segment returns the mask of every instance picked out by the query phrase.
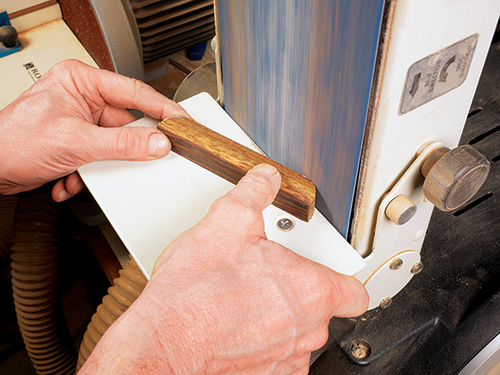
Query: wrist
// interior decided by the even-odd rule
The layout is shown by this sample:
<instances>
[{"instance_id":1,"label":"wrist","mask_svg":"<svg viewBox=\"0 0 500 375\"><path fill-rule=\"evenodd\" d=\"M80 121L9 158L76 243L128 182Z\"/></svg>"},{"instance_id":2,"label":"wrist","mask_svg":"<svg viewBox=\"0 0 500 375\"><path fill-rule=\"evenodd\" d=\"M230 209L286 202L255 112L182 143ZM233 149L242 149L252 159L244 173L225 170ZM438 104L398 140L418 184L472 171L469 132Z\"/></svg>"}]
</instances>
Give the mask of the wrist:
<instances>
[{"instance_id":1,"label":"wrist","mask_svg":"<svg viewBox=\"0 0 500 375\"><path fill-rule=\"evenodd\" d=\"M207 374L206 368L208 361L206 354L208 353L207 346L200 343L198 335L200 333L197 327L200 318L193 311L185 301L187 297L182 296L183 292L170 295L171 288L151 280L144 291L135 307L134 316L128 317L132 321L150 321L149 332L151 336L146 340L152 344L148 350L151 354L153 360L161 364L166 364L170 372L159 372L178 375L189 374Z\"/></svg>"},{"instance_id":2,"label":"wrist","mask_svg":"<svg viewBox=\"0 0 500 375\"><path fill-rule=\"evenodd\" d=\"M170 353L166 347L162 349L156 339L158 334L155 322L152 317L143 314L132 305L105 333L80 371L78 375L93 374L166 374L178 374L170 363Z\"/></svg>"},{"instance_id":3,"label":"wrist","mask_svg":"<svg viewBox=\"0 0 500 375\"><path fill-rule=\"evenodd\" d=\"M151 292L151 289L158 289L153 285L148 285L139 298L106 332L79 373L79 375L102 373L131 374L174 374L178 375L187 374L205 374L205 361L200 353L195 353L195 348L200 348L195 342L190 328L193 317L177 313L176 302L166 301L165 290L158 294L158 290ZM165 299L159 303L158 298Z\"/></svg>"}]
</instances>

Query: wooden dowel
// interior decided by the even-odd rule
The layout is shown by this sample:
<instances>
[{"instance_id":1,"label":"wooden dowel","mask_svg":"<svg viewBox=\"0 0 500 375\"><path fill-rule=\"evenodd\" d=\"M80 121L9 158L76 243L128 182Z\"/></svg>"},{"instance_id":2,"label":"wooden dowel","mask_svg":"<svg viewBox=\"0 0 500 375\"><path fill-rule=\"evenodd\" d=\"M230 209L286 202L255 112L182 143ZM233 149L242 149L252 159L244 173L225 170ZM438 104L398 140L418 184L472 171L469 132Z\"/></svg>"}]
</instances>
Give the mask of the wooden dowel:
<instances>
[{"instance_id":1,"label":"wooden dowel","mask_svg":"<svg viewBox=\"0 0 500 375\"><path fill-rule=\"evenodd\" d=\"M316 190L314 184L306 177L216 132L188 118L179 116L166 119L158 124L158 128L169 138L172 144L172 151L188 159L232 183L236 184L248 171L258 164L267 163L277 168L281 175L282 179L281 187L273 204L294 216L307 222L312 218L314 211Z\"/></svg>"}]
</instances>

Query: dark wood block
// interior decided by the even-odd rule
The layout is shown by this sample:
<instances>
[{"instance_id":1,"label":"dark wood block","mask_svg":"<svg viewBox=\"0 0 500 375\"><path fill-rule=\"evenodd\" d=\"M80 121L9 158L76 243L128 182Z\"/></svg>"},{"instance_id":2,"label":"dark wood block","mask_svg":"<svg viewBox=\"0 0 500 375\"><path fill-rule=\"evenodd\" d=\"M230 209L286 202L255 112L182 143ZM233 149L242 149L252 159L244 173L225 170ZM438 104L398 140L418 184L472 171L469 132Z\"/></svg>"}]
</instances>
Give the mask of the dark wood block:
<instances>
[{"instance_id":1,"label":"dark wood block","mask_svg":"<svg viewBox=\"0 0 500 375\"><path fill-rule=\"evenodd\" d=\"M188 159L232 183L236 184L250 169L259 164L266 163L274 166L280 172L282 179L281 187L273 204L294 216L307 222L312 218L314 211L316 190L314 184L306 177L220 134L188 118L179 116L166 119L158 125L158 129L168 136L172 144L172 151Z\"/></svg>"}]
</instances>

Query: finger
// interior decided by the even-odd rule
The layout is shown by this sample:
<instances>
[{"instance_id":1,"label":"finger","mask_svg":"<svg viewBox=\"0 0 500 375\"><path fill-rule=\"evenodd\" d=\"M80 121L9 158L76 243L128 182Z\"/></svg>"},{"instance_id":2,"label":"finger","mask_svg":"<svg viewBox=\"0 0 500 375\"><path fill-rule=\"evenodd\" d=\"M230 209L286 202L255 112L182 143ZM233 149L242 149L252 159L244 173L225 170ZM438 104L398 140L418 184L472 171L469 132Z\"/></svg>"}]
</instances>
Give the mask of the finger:
<instances>
[{"instance_id":1,"label":"finger","mask_svg":"<svg viewBox=\"0 0 500 375\"><path fill-rule=\"evenodd\" d=\"M99 126L108 127L120 127L124 125L128 124L133 121L138 120L127 110L122 108L118 108L111 105L106 105L103 110L100 116L98 124Z\"/></svg>"},{"instance_id":2,"label":"finger","mask_svg":"<svg viewBox=\"0 0 500 375\"><path fill-rule=\"evenodd\" d=\"M72 72L83 72L83 76L79 74L72 76L77 83L77 86L84 85L89 88L88 92L81 92L83 96L97 94L101 97L109 104L115 107L125 109L130 108L137 109L156 119L163 119L170 116L186 116L190 117L184 109L179 105L161 94L148 85L138 80L127 77L108 71L97 69L80 62L73 61L69 64L79 64L79 69L73 69ZM92 101L92 98L85 98Z\"/></svg>"},{"instance_id":3,"label":"finger","mask_svg":"<svg viewBox=\"0 0 500 375\"><path fill-rule=\"evenodd\" d=\"M75 172L57 181L52 190L52 198L57 202L61 202L70 198L74 196L83 190L85 186L79 174Z\"/></svg>"},{"instance_id":4,"label":"finger","mask_svg":"<svg viewBox=\"0 0 500 375\"><path fill-rule=\"evenodd\" d=\"M324 269L326 277L323 282L325 283L327 291L326 296L328 296L331 308L330 313L330 317L353 317L358 316L367 311L369 300L368 294L364 286L356 278L338 273L323 266L317 265Z\"/></svg>"},{"instance_id":5,"label":"finger","mask_svg":"<svg viewBox=\"0 0 500 375\"><path fill-rule=\"evenodd\" d=\"M276 168L268 164L261 164L256 166L245 176L237 184L225 197L229 200L234 200L248 207L261 211L271 204L275 198L281 186L281 176Z\"/></svg>"},{"instance_id":6,"label":"finger","mask_svg":"<svg viewBox=\"0 0 500 375\"><path fill-rule=\"evenodd\" d=\"M126 127L114 128L92 127L88 126L85 130L88 135L88 158L87 162L98 160L151 160L160 158L165 156L169 153L171 146L170 142L164 134L153 128L143 127Z\"/></svg>"}]
</instances>

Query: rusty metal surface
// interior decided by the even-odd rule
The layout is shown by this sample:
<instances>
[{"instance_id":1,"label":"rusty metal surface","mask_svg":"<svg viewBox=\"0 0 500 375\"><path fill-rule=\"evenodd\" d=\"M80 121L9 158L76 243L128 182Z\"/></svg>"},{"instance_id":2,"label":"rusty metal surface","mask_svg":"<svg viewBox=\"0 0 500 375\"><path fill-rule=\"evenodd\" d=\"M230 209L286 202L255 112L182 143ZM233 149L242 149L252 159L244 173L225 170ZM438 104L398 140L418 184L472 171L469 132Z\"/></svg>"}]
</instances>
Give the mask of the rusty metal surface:
<instances>
[{"instance_id":1,"label":"rusty metal surface","mask_svg":"<svg viewBox=\"0 0 500 375\"><path fill-rule=\"evenodd\" d=\"M318 187L318 208L345 237L350 217L367 111L384 1L310 1L306 0L256 1L219 0L223 74L226 110L235 120L271 158L308 176Z\"/></svg>"}]
</instances>

